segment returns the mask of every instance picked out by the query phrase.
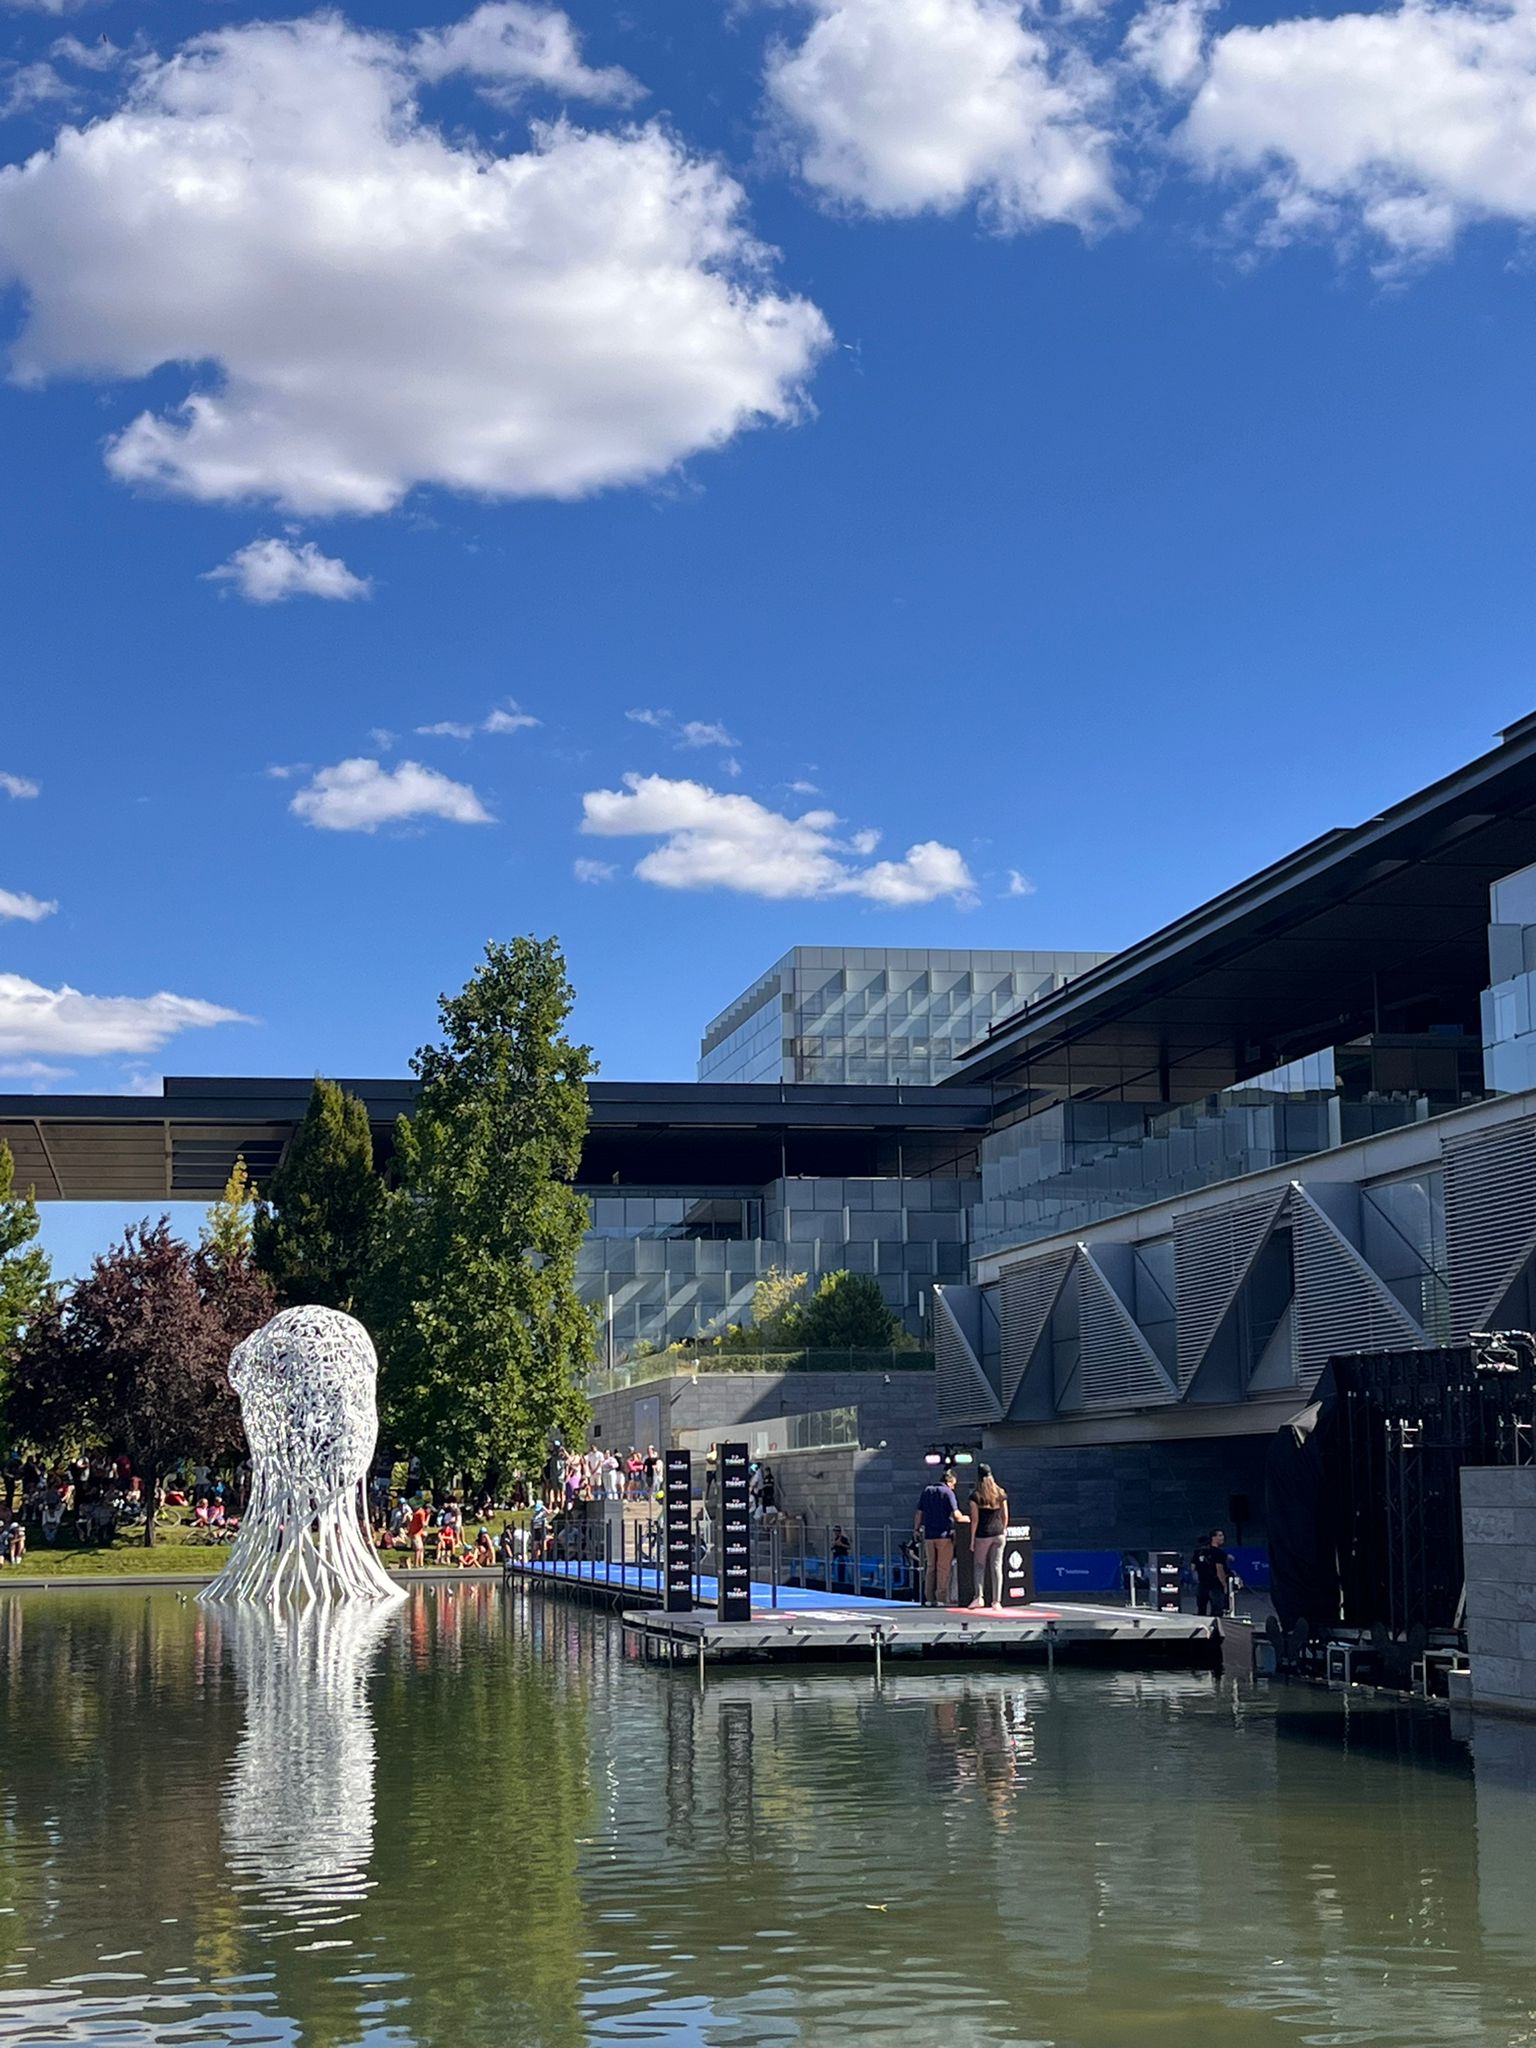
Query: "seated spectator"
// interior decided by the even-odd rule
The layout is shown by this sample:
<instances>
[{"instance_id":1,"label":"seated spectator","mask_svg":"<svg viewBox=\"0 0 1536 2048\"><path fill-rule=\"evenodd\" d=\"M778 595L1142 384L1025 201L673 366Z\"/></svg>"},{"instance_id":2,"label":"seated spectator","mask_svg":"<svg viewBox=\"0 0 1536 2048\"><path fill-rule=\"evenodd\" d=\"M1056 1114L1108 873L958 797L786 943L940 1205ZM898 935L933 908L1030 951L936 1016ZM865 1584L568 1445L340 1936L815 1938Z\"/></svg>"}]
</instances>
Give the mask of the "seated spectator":
<instances>
[{"instance_id":1,"label":"seated spectator","mask_svg":"<svg viewBox=\"0 0 1536 2048\"><path fill-rule=\"evenodd\" d=\"M19 1564L25 1556L26 1550L25 1530L22 1521L13 1515L8 1526L0 1530L0 1564Z\"/></svg>"},{"instance_id":2,"label":"seated spectator","mask_svg":"<svg viewBox=\"0 0 1536 2048\"><path fill-rule=\"evenodd\" d=\"M493 1567L496 1561L494 1546L488 1527L482 1525L478 1531L474 1548L474 1560L477 1566L485 1568Z\"/></svg>"}]
</instances>

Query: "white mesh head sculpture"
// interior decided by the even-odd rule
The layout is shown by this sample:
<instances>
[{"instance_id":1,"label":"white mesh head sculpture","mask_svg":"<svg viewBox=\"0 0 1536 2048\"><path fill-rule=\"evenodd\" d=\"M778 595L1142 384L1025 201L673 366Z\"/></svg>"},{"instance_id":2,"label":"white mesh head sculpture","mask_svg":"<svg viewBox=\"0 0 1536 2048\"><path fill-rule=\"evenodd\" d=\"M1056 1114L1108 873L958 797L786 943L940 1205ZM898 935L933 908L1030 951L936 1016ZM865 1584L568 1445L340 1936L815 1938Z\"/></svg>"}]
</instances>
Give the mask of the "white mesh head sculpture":
<instances>
[{"instance_id":1,"label":"white mesh head sculpture","mask_svg":"<svg viewBox=\"0 0 1536 2048\"><path fill-rule=\"evenodd\" d=\"M399 1595L363 1531L361 1489L377 1442L376 1358L368 1332L354 1318L330 1308L302 1307L283 1311L235 1348L229 1374L240 1401L253 1466L251 1495L231 1560L201 1597L208 1600L249 1599L272 1603L395 1598Z\"/></svg>"}]
</instances>

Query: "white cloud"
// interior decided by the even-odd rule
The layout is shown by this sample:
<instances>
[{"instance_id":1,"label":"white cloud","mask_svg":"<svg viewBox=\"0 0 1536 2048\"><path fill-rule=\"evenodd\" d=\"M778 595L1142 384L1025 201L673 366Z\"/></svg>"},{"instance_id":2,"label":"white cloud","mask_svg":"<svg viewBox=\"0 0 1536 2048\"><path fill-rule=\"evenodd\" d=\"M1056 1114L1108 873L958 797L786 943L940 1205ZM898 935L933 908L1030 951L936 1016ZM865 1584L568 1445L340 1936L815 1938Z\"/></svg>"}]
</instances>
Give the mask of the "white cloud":
<instances>
[{"instance_id":1,"label":"white cloud","mask_svg":"<svg viewBox=\"0 0 1536 2048\"><path fill-rule=\"evenodd\" d=\"M805 0L815 18L800 44L771 51L765 76L770 103L788 132L804 178L829 198L873 213L896 216L953 212L975 200L991 224L1008 233L1049 221L1089 226L1118 214L1104 115L1109 86L1080 53L1052 48L1040 14L1016 0Z\"/></svg>"},{"instance_id":2,"label":"white cloud","mask_svg":"<svg viewBox=\"0 0 1536 2048\"><path fill-rule=\"evenodd\" d=\"M53 990L10 973L0 973L0 1054L90 1055L152 1052L183 1030L254 1021L232 1010L208 1002L163 992L143 998L89 996L65 985Z\"/></svg>"},{"instance_id":3,"label":"white cloud","mask_svg":"<svg viewBox=\"0 0 1536 2048\"><path fill-rule=\"evenodd\" d=\"M625 711L626 719L651 728L664 729L672 723L672 713L667 709L636 708Z\"/></svg>"},{"instance_id":4,"label":"white cloud","mask_svg":"<svg viewBox=\"0 0 1536 2048\"><path fill-rule=\"evenodd\" d=\"M740 185L658 125L608 134L542 124L526 148L503 155L445 135L420 116L410 46L325 13L299 21L223 27L133 69L116 110L0 172L0 275L22 288L28 309L12 362L22 382L67 375L137 380L169 365L211 365L170 412L143 412L107 448L114 475L207 501L271 500L300 513L381 513L419 484L496 497L573 497L654 477L756 424L799 417L806 378L831 337L817 308L773 289L767 253L746 229Z\"/></svg>"},{"instance_id":5,"label":"white cloud","mask_svg":"<svg viewBox=\"0 0 1536 2048\"><path fill-rule=\"evenodd\" d=\"M390 729L377 726L369 729L369 741L381 751L389 751L396 742L398 735Z\"/></svg>"},{"instance_id":6,"label":"white cloud","mask_svg":"<svg viewBox=\"0 0 1536 2048\"><path fill-rule=\"evenodd\" d=\"M582 884L599 885L614 879L619 871L616 864L588 858L577 858L573 865L574 878Z\"/></svg>"},{"instance_id":7,"label":"white cloud","mask_svg":"<svg viewBox=\"0 0 1536 2048\"><path fill-rule=\"evenodd\" d=\"M687 749L713 747L726 749L735 748L739 743L720 722L689 720L679 728L678 747Z\"/></svg>"},{"instance_id":8,"label":"white cloud","mask_svg":"<svg viewBox=\"0 0 1536 2048\"><path fill-rule=\"evenodd\" d=\"M494 707L478 725L463 721L444 720L415 727L417 736L451 738L467 742L479 733L491 735L504 735L538 727L542 721L523 710L510 698L504 707Z\"/></svg>"},{"instance_id":9,"label":"white cloud","mask_svg":"<svg viewBox=\"0 0 1536 2048\"><path fill-rule=\"evenodd\" d=\"M1006 895L1012 898L1028 897L1036 893L1036 886L1032 880L1017 869L1009 868Z\"/></svg>"},{"instance_id":10,"label":"white cloud","mask_svg":"<svg viewBox=\"0 0 1536 2048\"><path fill-rule=\"evenodd\" d=\"M55 913L58 908L57 901L40 899L29 894L9 891L0 887L0 921L11 920L37 922Z\"/></svg>"},{"instance_id":11,"label":"white cloud","mask_svg":"<svg viewBox=\"0 0 1536 2048\"><path fill-rule=\"evenodd\" d=\"M536 728L540 725L540 720L519 708L514 700L509 700L506 706L493 709L483 723L481 730L488 734L497 735L510 734L521 730Z\"/></svg>"},{"instance_id":12,"label":"white cloud","mask_svg":"<svg viewBox=\"0 0 1536 2048\"><path fill-rule=\"evenodd\" d=\"M14 799L25 799L36 798L40 793L40 785L34 780L8 772L0 772L0 791Z\"/></svg>"},{"instance_id":13,"label":"white cloud","mask_svg":"<svg viewBox=\"0 0 1536 2048\"><path fill-rule=\"evenodd\" d=\"M1122 48L1131 67L1148 75L1167 93L1176 93L1188 90L1204 69L1206 25L1219 0L1152 0L1128 27Z\"/></svg>"},{"instance_id":14,"label":"white cloud","mask_svg":"<svg viewBox=\"0 0 1536 2048\"><path fill-rule=\"evenodd\" d=\"M23 64L6 64L0 67L0 118L9 118L50 102L70 100L74 90L49 62L35 61Z\"/></svg>"},{"instance_id":15,"label":"white cloud","mask_svg":"<svg viewBox=\"0 0 1536 2048\"><path fill-rule=\"evenodd\" d=\"M84 7L91 4L91 0L0 0L0 4L18 12L34 12L52 16L61 16L79 11Z\"/></svg>"},{"instance_id":16,"label":"white cloud","mask_svg":"<svg viewBox=\"0 0 1536 2048\"><path fill-rule=\"evenodd\" d=\"M286 540L265 538L250 542L219 567L206 573L204 580L229 582L250 602L267 605L303 595L346 602L371 596L372 582L353 573L342 560L324 555L311 540L295 546Z\"/></svg>"},{"instance_id":17,"label":"white cloud","mask_svg":"<svg viewBox=\"0 0 1536 2048\"><path fill-rule=\"evenodd\" d=\"M787 785L789 792L797 795L812 796L821 794L820 787L809 781L801 779L793 781Z\"/></svg>"},{"instance_id":18,"label":"white cloud","mask_svg":"<svg viewBox=\"0 0 1536 2048\"><path fill-rule=\"evenodd\" d=\"M859 869L847 857L870 843L866 834L846 843L836 838L837 816L822 809L791 819L742 794L720 793L694 781L628 774L621 790L597 790L584 794L582 832L596 836L656 838L662 842L637 862L635 875L660 886L678 889L723 888L776 900L856 895L891 906L930 902L946 896L965 902L974 897L974 882L957 850L930 841L912 847L902 861L886 861Z\"/></svg>"},{"instance_id":19,"label":"white cloud","mask_svg":"<svg viewBox=\"0 0 1536 2048\"><path fill-rule=\"evenodd\" d=\"M457 72L478 81L487 95L503 105L515 102L531 87L540 87L563 96L626 105L642 95L642 87L619 67L592 69L581 58L579 38L565 13L515 0L489 0L464 19L441 31L420 33L413 51L414 68L422 78L433 81Z\"/></svg>"},{"instance_id":20,"label":"white cloud","mask_svg":"<svg viewBox=\"0 0 1536 2048\"><path fill-rule=\"evenodd\" d=\"M1483 218L1536 221L1536 3L1471 7L1431 3L1231 29L1216 39L1180 139L1195 162L1211 173L1252 175L1269 214L1266 239L1283 240L1308 232L1364 232L1384 243L1395 261L1443 252L1464 225Z\"/></svg>"},{"instance_id":21,"label":"white cloud","mask_svg":"<svg viewBox=\"0 0 1536 2048\"><path fill-rule=\"evenodd\" d=\"M53 58L95 72L111 70L129 54L124 48L115 44L104 34L92 44L86 44L71 33L59 38L50 46L49 55Z\"/></svg>"},{"instance_id":22,"label":"white cloud","mask_svg":"<svg viewBox=\"0 0 1536 2048\"><path fill-rule=\"evenodd\" d=\"M0 1061L0 1076L8 1079L27 1080L40 1083L55 1081L70 1077L71 1069L32 1059Z\"/></svg>"},{"instance_id":23,"label":"white cloud","mask_svg":"<svg viewBox=\"0 0 1536 2048\"><path fill-rule=\"evenodd\" d=\"M309 825L327 830L373 832L383 825L432 816L459 824L487 824L492 819L474 790L426 766L405 759L387 771L376 759L352 758L316 772L311 783L292 798L288 809Z\"/></svg>"}]
</instances>

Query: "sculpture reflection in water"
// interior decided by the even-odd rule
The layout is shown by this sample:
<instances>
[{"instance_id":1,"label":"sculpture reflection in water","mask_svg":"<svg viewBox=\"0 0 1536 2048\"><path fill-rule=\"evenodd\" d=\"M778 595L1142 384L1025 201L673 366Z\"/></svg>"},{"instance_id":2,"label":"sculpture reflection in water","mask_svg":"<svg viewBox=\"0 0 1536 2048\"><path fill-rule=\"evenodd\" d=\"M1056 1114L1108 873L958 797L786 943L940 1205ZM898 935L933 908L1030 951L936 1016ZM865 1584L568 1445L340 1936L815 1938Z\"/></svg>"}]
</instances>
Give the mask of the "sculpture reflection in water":
<instances>
[{"instance_id":1,"label":"sculpture reflection in water","mask_svg":"<svg viewBox=\"0 0 1536 2048\"><path fill-rule=\"evenodd\" d=\"M342 1908L362 1901L372 1884L366 1873L373 1849L376 1751L366 1684L371 1662L394 1616L381 1604L274 1609L259 1603L231 1603L220 1608L211 1621L228 1650L245 1697L245 1728L236 1752L223 1803L223 1841L236 1888L252 1894L306 1930L350 1917Z\"/></svg>"},{"instance_id":2,"label":"sculpture reflection in water","mask_svg":"<svg viewBox=\"0 0 1536 2048\"><path fill-rule=\"evenodd\" d=\"M340 1311L311 1305L283 1311L234 1349L230 1378L239 1398L252 1464L252 1488L235 1548L225 1568L200 1597L206 1602L253 1601L270 1605L391 1601L401 1597L365 1534L363 1486L377 1440L376 1357L363 1325Z\"/></svg>"}]
</instances>

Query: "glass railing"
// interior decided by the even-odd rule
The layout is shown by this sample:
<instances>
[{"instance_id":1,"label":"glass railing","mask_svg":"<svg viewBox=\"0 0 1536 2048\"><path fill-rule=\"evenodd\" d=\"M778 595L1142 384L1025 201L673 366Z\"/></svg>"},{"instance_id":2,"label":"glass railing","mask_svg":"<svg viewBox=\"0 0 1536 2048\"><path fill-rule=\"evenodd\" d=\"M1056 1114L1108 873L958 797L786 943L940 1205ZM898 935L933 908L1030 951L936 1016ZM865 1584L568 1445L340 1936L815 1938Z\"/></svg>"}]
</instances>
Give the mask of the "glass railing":
<instances>
[{"instance_id":1,"label":"glass railing","mask_svg":"<svg viewBox=\"0 0 1536 2048\"><path fill-rule=\"evenodd\" d=\"M588 1375L588 1394L605 1393L664 1378L727 1373L853 1373L933 1372L933 1353L917 1348L876 1350L818 1348L787 1351L726 1352L710 1349L661 1352L616 1362L612 1368L597 1367Z\"/></svg>"}]
</instances>

